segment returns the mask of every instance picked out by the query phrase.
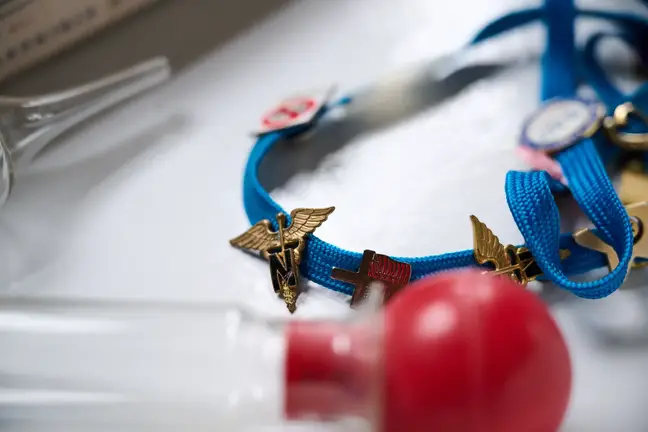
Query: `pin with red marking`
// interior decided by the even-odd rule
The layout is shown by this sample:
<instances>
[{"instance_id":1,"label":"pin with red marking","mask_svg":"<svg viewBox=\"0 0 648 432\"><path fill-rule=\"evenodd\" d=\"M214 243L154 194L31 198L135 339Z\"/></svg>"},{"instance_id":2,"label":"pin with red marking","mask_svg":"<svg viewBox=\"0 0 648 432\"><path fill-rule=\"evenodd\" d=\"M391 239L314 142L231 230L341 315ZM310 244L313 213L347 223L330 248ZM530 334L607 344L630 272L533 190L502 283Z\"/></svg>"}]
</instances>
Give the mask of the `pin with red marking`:
<instances>
[{"instance_id":1,"label":"pin with red marking","mask_svg":"<svg viewBox=\"0 0 648 432\"><path fill-rule=\"evenodd\" d=\"M327 88L329 89L303 93L287 98L271 109L262 117L260 128L256 133L258 136L302 126L311 125L324 107L328 103L334 92L334 88Z\"/></svg>"}]
</instances>

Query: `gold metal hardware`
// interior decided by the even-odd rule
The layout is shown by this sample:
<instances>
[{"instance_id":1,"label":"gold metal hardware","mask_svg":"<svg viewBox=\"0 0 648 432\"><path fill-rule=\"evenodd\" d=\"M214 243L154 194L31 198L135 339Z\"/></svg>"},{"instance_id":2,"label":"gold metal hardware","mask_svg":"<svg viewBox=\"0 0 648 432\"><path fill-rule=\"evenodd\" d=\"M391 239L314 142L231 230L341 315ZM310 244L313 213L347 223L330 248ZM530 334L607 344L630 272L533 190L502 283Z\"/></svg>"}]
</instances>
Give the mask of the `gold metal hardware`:
<instances>
[{"instance_id":1,"label":"gold metal hardware","mask_svg":"<svg viewBox=\"0 0 648 432\"><path fill-rule=\"evenodd\" d=\"M633 203L642 202L648 200L648 173L645 172L643 163L639 160L630 160L623 168L620 178L620 184L618 194L623 204L626 205Z\"/></svg>"},{"instance_id":2,"label":"gold metal hardware","mask_svg":"<svg viewBox=\"0 0 648 432\"><path fill-rule=\"evenodd\" d=\"M494 271L487 272L494 275L507 275L520 284L525 285L542 275L542 271L537 264L534 257L528 249L523 247L517 247L512 245L504 246L491 230L475 216L471 215L471 221L473 226L474 246L474 255L477 262L481 265L489 263L495 267ZM570 255L569 250L560 250L560 256L563 260Z\"/></svg>"},{"instance_id":3,"label":"gold metal hardware","mask_svg":"<svg viewBox=\"0 0 648 432\"><path fill-rule=\"evenodd\" d=\"M634 264L634 258L639 257L644 258L648 258L648 236L644 235L645 224L644 221L648 222L648 201L627 205L626 209L631 220L634 236L634 240L633 255L631 261L631 268L645 267L648 264L642 263ZM610 270L614 269L619 263L619 259L614 249L599 237L590 229L584 229L572 234L576 243L583 247L600 252L606 255L608 262L608 266Z\"/></svg>"},{"instance_id":4,"label":"gold metal hardware","mask_svg":"<svg viewBox=\"0 0 648 432\"><path fill-rule=\"evenodd\" d=\"M648 117L640 111L629 101L616 107L613 116L606 117L603 123L604 129L608 137L618 146L627 150L640 151L644 151L648 150L648 133L632 133L619 131L628 125L630 117L633 116L641 121L648 126Z\"/></svg>"},{"instance_id":5,"label":"gold metal hardware","mask_svg":"<svg viewBox=\"0 0 648 432\"><path fill-rule=\"evenodd\" d=\"M319 209L309 209L301 208L291 211L291 224L286 226L286 214L280 213L276 216L278 231L273 231L269 220L263 220L254 225L246 232L230 241L230 245L243 249L260 251L263 257L269 260L271 275L274 291L283 298L290 313L295 313L297 299L300 293L299 288L299 266L305 244L305 237L313 232L327 220L328 216L334 211L335 207Z\"/></svg>"}]
</instances>

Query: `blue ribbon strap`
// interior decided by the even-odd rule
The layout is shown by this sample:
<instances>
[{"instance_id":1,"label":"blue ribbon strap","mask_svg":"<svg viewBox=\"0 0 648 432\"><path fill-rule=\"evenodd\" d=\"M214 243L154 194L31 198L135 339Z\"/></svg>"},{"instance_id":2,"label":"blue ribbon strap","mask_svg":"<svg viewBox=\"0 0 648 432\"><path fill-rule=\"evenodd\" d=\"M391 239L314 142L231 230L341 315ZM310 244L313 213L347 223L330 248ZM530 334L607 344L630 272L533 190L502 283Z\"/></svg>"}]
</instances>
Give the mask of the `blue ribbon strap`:
<instances>
[{"instance_id":1,"label":"blue ribbon strap","mask_svg":"<svg viewBox=\"0 0 648 432\"><path fill-rule=\"evenodd\" d=\"M623 281L632 250L632 231L627 214L616 196L599 157L593 140L587 139L557 156L569 181L569 189L581 207L597 227L602 238L609 242L622 257L620 266L599 281L576 283L569 280L568 275L579 274L605 265L605 255L578 246L570 234L560 235L559 213L552 194L565 189L544 173L530 173L512 172L508 174L506 184L507 199L515 220L547 279L583 297L595 298L607 295L620 286ZM574 25L576 16L610 20L623 28L629 43L635 43L639 34L646 34L646 21L631 15L589 10L577 10L571 1L559 0L547 0L543 7L515 12L499 19L484 28L471 42L476 43L538 20L544 20L548 29L548 50L543 59L543 100L559 95L568 96L573 95L584 68L579 68L574 39ZM338 248L314 236L310 235L301 267L302 274L312 281L337 291L352 294L353 286L330 278L332 267L353 269L359 267L362 254ZM276 228L274 217L278 212L285 212L260 185L257 175L260 162L274 144L289 135L280 133L273 133L261 138L253 148L246 167L243 188L245 208L252 225L262 219L270 219ZM417 279L436 272L457 268L476 265L472 249L448 254L415 258L393 257L412 266L412 278ZM625 99L606 80L605 74L593 67L588 78L604 100L620 100ZM593 52L597 41L590 41L583 58L594 59ZM558 249L569 249L572 256L560 262ZM636 100L642 100L648 92L644 90L636 92ZM348 103L350 99L346 98L339 103Z\"/></svg>"},{"instance_id":2,"label":"blue ribbon strap","mask_svg":"<svg viewBox=\"0 0 648 432\"><path fill-rule=\"evenodd\" d=\"M300 270L305 277L323 286L336 291L351 295L354 289L351 285L331 278L331 270L335 267L354 269L358 268L362 257L361 253L344 250L326 242L312 234L308 239ZM280 212L287 213L271 197L260 184L257 174L260 163L273 146L284 138L283 134L275 133L260 138L252 150L245 169L243 191L245 209L250 223L254 224L263 219L271 220L276 230L275 215ZM393 257L397 260L412 264L412 279L415 280L437 272L478 265L471 249L442 255L419 257ZM566 274L579 274L605 265L605 257L600 253L583 248L575 244L571 235L562 235L558 242L560 248L572 251L572 255L562 262Z\"/></svg>"},{"instance_id":3,"label":"blue ribbon strap","mask_svg":"<svg viewBox=\"0 0 648 432\"><path fill-rule=\"evenodd\" d=\"M620 263L611 273L598 280L587 282L574 282L568 279L561 268L559 255L560 217L550 188L547 174L512 172L507 176L506 185L507 200L514 219L546 277L557 285L585 298L598 298L606 296L617 290L625 279L631 261L634 237L629 217L618 197L599 157L592 139L585 139L558 154L557 159L569 184L569 190L581 208L597 228L602 239L612 246L620 258ZM547 12L545 19L548 28L547 49L543 64L543 99L574 95L577 87L577 74L574 30L576 11L572 0L546 0L545 5Z\"/></svg>"}]
</instances>

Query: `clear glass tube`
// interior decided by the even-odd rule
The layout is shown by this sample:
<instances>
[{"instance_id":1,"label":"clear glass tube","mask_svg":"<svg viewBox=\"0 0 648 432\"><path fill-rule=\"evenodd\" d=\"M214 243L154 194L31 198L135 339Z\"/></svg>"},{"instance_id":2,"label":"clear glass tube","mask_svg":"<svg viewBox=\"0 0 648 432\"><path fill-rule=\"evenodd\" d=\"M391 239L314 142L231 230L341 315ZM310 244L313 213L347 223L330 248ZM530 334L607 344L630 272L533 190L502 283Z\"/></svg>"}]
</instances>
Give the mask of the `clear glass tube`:
<instances>
[{"instance_id":1,"label":"clear glass tube","mask_svg":"<svg viewBox=\"0 0 648 432\"><path fill-rule=\"evenodd\" d=\"M30 164L36 155L63 133L91 117L156 86L169 79L171 71L168 59L161 57L151 59L97 80L69 89L49 94L20 97L0 96L0 207L6 202L14 186L14 174Z\"/></svg>"},{"instance_id":2,"label":"clear glass tube","mask_svg":"<svg viewBox=\"0 0 648 432\"><path fill-rule=\"evenodd\" d=\"M2 299L0 304L0 427L4 431L36 432L117 431L221 431L276 430L285 430L291 424L285 420L286 379L286 330L290 324L269 322L253 318L235 306L181 305L30 299ZM316 417L317 413L299 412L306 417Z\"/></svg>"}]
</instances>

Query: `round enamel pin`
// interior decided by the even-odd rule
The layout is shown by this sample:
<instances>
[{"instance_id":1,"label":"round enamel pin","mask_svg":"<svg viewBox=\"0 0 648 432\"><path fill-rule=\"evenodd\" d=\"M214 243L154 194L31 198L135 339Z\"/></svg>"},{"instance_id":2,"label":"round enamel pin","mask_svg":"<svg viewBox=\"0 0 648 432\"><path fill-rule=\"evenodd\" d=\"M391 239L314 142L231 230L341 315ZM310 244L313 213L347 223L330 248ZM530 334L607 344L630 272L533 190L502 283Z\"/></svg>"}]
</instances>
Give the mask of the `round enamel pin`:
<instances>
[{"instance_id":1,"label":"round enamel pin","mask_svg":"<svg viewBox=\"0 0 648 432\"><path fill-rule=\"evenodd\" d=\"M283 128L290 124L294 124L299 119L305 117L312 116L318 107L315 99L308 97L298 97L286 100L265 115L262 119L262 123L264 127L275 130Z\"/></svg>"},{"instance_id":2,"label":"round enamel pin","mask_svg":"<svg viewBox=\"0 0 648 432\"><path fill-rule=\"evenodd\" d=\"M329 101L334 92L335 88L331 88L310 91L299 94L284 100L271 109L262 117L260 128L255 134L260 135L284 130L313 123L323 108Z\"/></svg>"},{"instance_id":3,"label":"round enamel pin","mask_svg":"<svg viewBox=\"0 0 648 432\"><path fill-rule=\"evenodd\" d=\"M567 185L559 163L551 155L574 144L583 138L590 137L599 129L605 114L605 108L599 103L578 98L556 98L547 102L528 118L524 125L517 153L522 160L534 170L545 171L553 178Z\"/></svg>"},{"instance_id":4,"label":"round enamel pin","mask_svg":"<svg viewBox=\"0 0 648 432\"><path fill-rule=\"evenodd\" d=\"M556 98L545 103L524 123L520 144L542 153L553 153L565 149L583 138L591 136L597 131L605 114L604 108L598 103L578 98Z\"/></svg>"}]
</instances>

